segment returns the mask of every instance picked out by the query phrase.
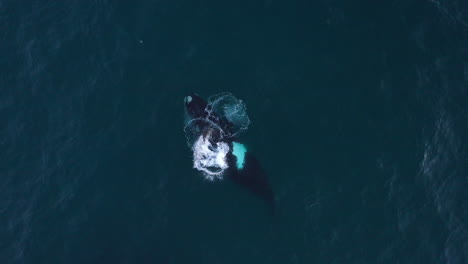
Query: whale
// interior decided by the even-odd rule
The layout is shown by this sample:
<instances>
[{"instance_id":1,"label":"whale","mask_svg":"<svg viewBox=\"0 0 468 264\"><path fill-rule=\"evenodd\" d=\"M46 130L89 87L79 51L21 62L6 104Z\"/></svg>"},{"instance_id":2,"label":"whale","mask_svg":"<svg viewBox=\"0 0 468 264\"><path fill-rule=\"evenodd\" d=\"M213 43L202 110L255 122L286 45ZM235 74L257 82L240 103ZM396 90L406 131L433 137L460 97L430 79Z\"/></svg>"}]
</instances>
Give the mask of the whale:
<instances>
[{"instance_id":1,"label":"whale","mask_svg":"<svg viewBox=\"0 0 468 264\"><path fill-rule=\"evenodd\" d=\"M267 203L273 213L275 208L274 194L265 172L261 165L257 159L238 138L233 131L234 125L223 116L216 114L209 103L200 96L192 92L184 98L185 110L188 115L193 122L196 132L195 138L197 138L195 145L204 143L208 145L208 149L213 148L223 149L220 153L220 157L214 155L212 160L219 168L211 168L209 165L205 166L212 170L207 172L216 175L221 169L224 176L231 181L260 199Z\"/></svg>"}]
</instances>

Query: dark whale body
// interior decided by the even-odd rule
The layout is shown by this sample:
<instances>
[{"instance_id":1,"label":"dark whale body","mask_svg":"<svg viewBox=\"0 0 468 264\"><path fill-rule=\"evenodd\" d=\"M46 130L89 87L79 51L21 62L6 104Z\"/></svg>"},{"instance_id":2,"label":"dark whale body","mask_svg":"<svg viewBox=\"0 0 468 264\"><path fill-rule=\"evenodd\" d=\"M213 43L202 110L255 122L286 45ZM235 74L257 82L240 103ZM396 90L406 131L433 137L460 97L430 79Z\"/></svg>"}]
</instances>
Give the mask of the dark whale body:
<instances>
[{"instance_id":1,"label":"dark whale body","mask_svg":"<svg viewBox=\"0 0 468 264\"><path fill-rule=\"evenodd\" d=\"M227 156L227 162L229 166L226 172L226 176L235 183L246 189L256 196L265 201L273 211L274 209L274 195L265 173L256 158L249 152L245 152L244 165L243 169L238 169L236 166L237 157L232 153L233 147L233 142L237 140L233 137L224 137L222 140L230 145L230 150ZM232 130L233 126L230 122L223 117L215 116L211 111L207 102L202 98L196 94L192 94L186 97L185 104L186 110L191 118L198 119L195 124L200 132L200 135L206 133L212 133L218 131L211 128L209 124L211 122L216 124L224 131L228 132ZM220 140L221 136L219 135L212 137L213 141ZM187 100L187 98L191 98L191 100Z\"/></svg>"}]
</instances>

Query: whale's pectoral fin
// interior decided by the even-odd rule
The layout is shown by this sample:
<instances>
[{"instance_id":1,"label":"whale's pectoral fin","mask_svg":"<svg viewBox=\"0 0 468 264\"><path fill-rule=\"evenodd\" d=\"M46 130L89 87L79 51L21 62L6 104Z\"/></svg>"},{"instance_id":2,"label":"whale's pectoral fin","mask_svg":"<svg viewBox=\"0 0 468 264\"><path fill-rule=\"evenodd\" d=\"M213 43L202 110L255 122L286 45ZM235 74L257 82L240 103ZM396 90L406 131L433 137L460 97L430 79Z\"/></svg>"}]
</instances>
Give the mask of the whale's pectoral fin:
<instances>
[{"instance_id":1,"label":"whale's pectoral fin","mask_svg":"<svg viewBox=\"0 0 468 264\"><path fill-rule=\"evenodd\" d=\"M244 165L242 169L236 170L230 173L230 178L237 184L247 189L255 195L260 198L267 202L273 211L274 209L274 195L266 175L264 171L255 157L246 151Z\"/></svg>"}]
</instances>

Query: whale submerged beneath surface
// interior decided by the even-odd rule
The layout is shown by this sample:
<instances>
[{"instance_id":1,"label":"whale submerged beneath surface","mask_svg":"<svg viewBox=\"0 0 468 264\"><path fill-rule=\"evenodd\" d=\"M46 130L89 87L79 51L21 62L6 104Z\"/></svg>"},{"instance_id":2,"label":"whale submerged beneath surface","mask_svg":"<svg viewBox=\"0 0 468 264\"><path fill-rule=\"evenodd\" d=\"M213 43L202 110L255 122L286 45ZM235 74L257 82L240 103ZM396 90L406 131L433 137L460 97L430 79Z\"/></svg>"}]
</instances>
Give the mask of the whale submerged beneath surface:
<instances>
[{"instance_id":1,"label":"whale submerged beneath surface","mask_svg":"<svg viewBox=\"0 0 468 264\"><path fill-rule=\"evenodd\" d=\"M195 94L191 94L184 99L186 119L184 128L188 144L191 148L193 152L193 167L201 172L205 179L210 181L221 180L227 178L231 180L235 183L245 188L268 203L274 209L274 195L264 171L255 157L250 153L245 145L238 141L239 135L248 128L250 121L246 111L245 103L228 93L224 93L210 97L208 101Z\"/></svg>"}]
</instances>

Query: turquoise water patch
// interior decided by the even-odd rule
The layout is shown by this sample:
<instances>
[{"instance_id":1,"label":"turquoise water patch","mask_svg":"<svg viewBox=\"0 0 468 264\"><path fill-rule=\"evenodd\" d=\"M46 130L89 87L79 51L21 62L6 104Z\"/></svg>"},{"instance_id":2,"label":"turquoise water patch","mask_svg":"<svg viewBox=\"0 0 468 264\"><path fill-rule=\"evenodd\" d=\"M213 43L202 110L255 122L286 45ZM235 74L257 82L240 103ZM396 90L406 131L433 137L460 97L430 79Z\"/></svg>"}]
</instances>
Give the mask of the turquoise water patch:
<instances>
[{"instance_id":1,"label":"turquoise water patch","mask_svg":"<svg viewBox=\"0 0 468 264\"><path fill-rule=\"evenodd\" d=\"M242 169L244 166L246 149L245 145L242 144L237 142L233 142L233 155L236 156L237 160L236 165L238 169Z\"/></svg>"}]
</instances>

